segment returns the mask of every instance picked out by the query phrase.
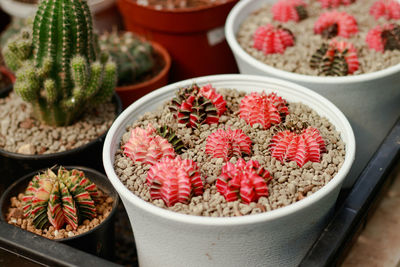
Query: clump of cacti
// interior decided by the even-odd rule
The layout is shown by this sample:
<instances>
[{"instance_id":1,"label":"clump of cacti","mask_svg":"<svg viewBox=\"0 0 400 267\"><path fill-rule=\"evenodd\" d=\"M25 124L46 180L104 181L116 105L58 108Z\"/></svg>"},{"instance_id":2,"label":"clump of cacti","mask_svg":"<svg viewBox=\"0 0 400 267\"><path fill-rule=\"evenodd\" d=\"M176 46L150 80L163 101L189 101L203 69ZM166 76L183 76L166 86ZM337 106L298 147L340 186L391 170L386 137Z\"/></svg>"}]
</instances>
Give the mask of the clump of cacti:
<instances>
[{"instance_id":1,"label":"clump of cacti","mask_svg":"<svg viewBox=\"0 0 400 267\"><path fill-rule=\"evenodd\" d=\"M263 91L262 93L252 92L251 94L247 95L241 100L240 109L240 118L244 119L246 122L252 126L257 123L261 125L264 129L270 128L272 124L279 124L289 113L286 100L279 97L274 93L266 94Z\"/></svg>"},{"instance_id":2,"label":"clump of cacti","mask_svg":"<svg viewBox=\"0 0 400 267\"><path fill-rule=\"evenodd\" d=\"M156 131L154 127L149 124L146 129L144 129L137 127L131 130L130 138L123 148L124 150L124 154L130 158L135 162L135 161L153 165L163 158L166 157L174 158L176 155L173 146L168 141L168 140L156 134Z\"/></svg>"},{"instance_id":3,"label":"clump of cacti","mask_svg":"<svg viewBox=\"0 0 400 267\"><path fill-rule=\"evenodd\" d=\"M147 177L147 183L150 188L150 195L152 199L162 199L168 207L172 206L177 203L188 203L189 200L192 194L197 195L201 195L203 192L203 184L197 164L194 161L187 159L182 160L179 156L173 159L165 157L149 169Z\"/></svg>"},{"instance_id":4,"label":"clump of cacti","mask_svg":"<svg viewBox=\"0 0 400 267\"><path fill-rule=\"evenodd\" d=\"M206 146L205 152L215 158L223 158L226 162L233 156L242 157L242 154L251 155L251 146L252 142L250 138L240 129L233 130L229 128L225 130L219 129L208 136Z\"/></svg>"},{"instance_id":5,"label":"clump of cacti","mask_svg":"<svg viewBox=\"0 0 400 267\"><path fill-rule=\"evenodd\" d=\"M220 177L216 180L216 186L219 193L225 197L227 202L234 201L239 199L243 202L248 204L257 201L261 196L268 197L268 187L267 185L270 179L270 175L268 171L261 167L258 161L251 160L247 163L241 158L239 158L236 165L228 161L222 168Z\"/></svg>"},{"instance_id":6,"label":"clump of cacti","mask_svg":"<svg viewBox=\"0 0 400 267\"><path fill-rule=\"evenodd\" d=\"M189 87L179 89L175 98L172 99L172 105L169 106L170 110L174 113L177 118L179 123L185 124L190 127L197 128L202 124L206 123L207 124L218 123L220 117L226 110L226 102L221 95L217 93L215 89L210 84L200 87L195 84Z\"/></svg>"},{"instance_id":7,"label":"clump of cacti","mask_svg":"<svg viewBox=\"0 0 400 267\"><path fill-rule=\"evenodd\" d=\"M99 40L101 49L110 53L111 56L117 64L118 70L118 86L124 86L134 84L138 82L151 71L155 63L154 60L153 49L152 44L141 39L130 32L118 33L118 30L114 30L110 33L105 33L100 36Z\"/></svg>"},{"instance_id":8,"label":"clump of cacti","mask_svg":"<svg viewBox=\"0 0 400 267\"><path fill-rule=\"evenodd\" d=\"M303 130L301 134L297 134L292 132L288 130L286 131L280 132L273 136L270 147L271 155L282 162L289 161L295 161L299 167L303 167L305 163L309 161L314 162L320 162L321 154L326 151L325 143L317 129L312 127L310 127L304 130Z\"/></svg>"},{"instance_id":9,"label":"clump of cacti","mask_svg":"<svg viewBox=\"0 0 400 267\"><path fill-rule=\"evenodd\" d=\"M99 194L96 186L85 176L83 172L75 169L70 170L60 167L56 175L51 169L49 169L33 177L26 190L23 199L24 204L23 209L25 217L30 217L33 221L33 225L38 229L43 229L51 225L57 230L61 228L66 224L70 225L75 231L81 222L86 219L93 219L96 215L96 210L95 203Z\"/></svg>"},{"instance_id":10,"label":"clump of cacti","mask_svg":"<svg viewBox=\"0 0 400 267\"><path fill-rule=\"evenodd\" d=\"M61 126L73 123L84 111L93 106L109 99L113 92L116 81L116 65L110 60L108 55L104 53L99 54L97 41L93 32L91 14L86 1L71 1L56 0L52 1L40 1L31 31L24 28L17 37L10 40L3 50L3 54L7 65L12 71L16 72L16 81L14 85L15 92L24 100L32 104L34 116L40 120L50 125Z\"/></svg>"}]
</instances>

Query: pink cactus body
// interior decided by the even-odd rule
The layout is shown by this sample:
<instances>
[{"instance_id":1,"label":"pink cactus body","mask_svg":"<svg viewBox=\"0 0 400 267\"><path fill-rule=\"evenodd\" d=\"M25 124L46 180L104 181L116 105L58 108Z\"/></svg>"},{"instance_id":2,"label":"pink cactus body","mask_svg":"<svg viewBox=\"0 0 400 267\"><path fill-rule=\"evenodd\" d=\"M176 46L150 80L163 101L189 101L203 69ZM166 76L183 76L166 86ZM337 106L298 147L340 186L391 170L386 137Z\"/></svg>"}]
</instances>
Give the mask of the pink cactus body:
<instances>
[{"instance_id":1,"label":"pink cactus body","mask_svg":"<svg viewBox=\"0 0 400 267\"><path fill-rule=\"evenodd\" d=\"M317 129L310 127L302 131L301 135L298 135L289 131L285 131L277 133L272 139L270 148L271 156L277 159L282 162L289 161L295 161L299 167L302 167L305 163L309 161L314 162L320 162L320 158L322 153L326 150L324 142Z\"/></svg>"},{"instance_id":2,"label":"pink cactus body","mask_svg":"<svg viewBox=\"0 0 400 267\"><path fill-rule=\"evenodd\" d=\"M346 61L348 70L348 74L352 74L359 69L359 63L356 49L352 43L343 41L338 41L334 39L330 42L328 51L327 52L327 58L329 58L333 61L337 52L345 54L344 55L345 61Z\"/></svg>"},{"instance_id":3,"label":"pink cactus body","mask_svg":"<svg viewBox=\"0 0 400 267\"><path fill-rule=\"evenodd\" d=\"M225 130L219 129L209 136L208 135L207 142L205 152L215 158L222 158L227 161L233 156L241 157L242 154L251 155L251 147L252 141L241 129L233 130L229 128Z\"/></svg>"},{"instance_id":4,"label":"pink cactus body","mask_svg":"<svg viewBox=\"0 0 400 267\"><path fill-rule=\"evenodd\" d=\"M297 22L307 17L307 12L305 11L306 3L301 0L280 0L274 4L271 9L273 16L274 20L276 20L282 22L286 22L290 20L292 20Z\"/></svg>"},{"instance_id":5,"label":"pink cactus body","mask_svg":"<svg viewBox=\"0 0 400 267\"><path fill-rule=\"evenodd\" d=\"M265 26L260 26L255 32L253 36L253 43L254 41L253 47L258 50L262 51L265 55L270 54L278 53L283 54L288 46L294 46L294 37L292 33L288 30L283 28L274 28L270 23Z\"/></svg>"},{"instance_id":6,"label":"pink cactus body","mask_svg":"<svg viewBox=\"0 0 400 267\"><path fill-rule=\"evenodd\" d=\"M398 1L394 0L377 0L371 7L369 13L376 19L383 17L388 20L392 20L390 19L396 20L400 19L400 4Z\"/></svg>"},{"instance_id":7,"label":"pink cactus body","mask_svg":"<svg viewBox=\"0 0 400 267\"><path fill-rule=\"evenodd\" d=\"M147 183L150 188L150 194L152 199L162 199L168 207L172 206L177 203L188 203L189 200L192 193L195 195L201 195L203 192L203 182L201 179L197 164L193 161L188 159L182 160L181 158L177 157L173 159L167 157L163 158L149 169L147 176Z\"/></svg>"},{"instance_id":8,"label":"pink cactus body","mask_svg":"<svg viewBox=\"0 0 400 267\"><path fill-rule=\"evenodd\" d=\"M337 36L342 36L340 37L348 38L357 33L358 29L356 20L353 16L346 13L347 12L329 11L331 12L326 12L320 15L320 16L315 23L314 28L314 32L317 34L321 34L325 37L330 38Z\"/></svg>"},{"instance_id":9,"label":"pink cactus body","mask_svg":"<svg viewBox=\"0 0 400 267\"><path fill-rule=\"evenodd\" d=\"M260 166L259 162L251 160L247 163L241 158L239 158L236 165L228 161L222 168L220 177L216 180L216 186L219 193L225 197L227 202L238 200L239 198L245 203L256 202L261 196L268 196L268 188L267 184L269 180L270 176L269 172Z\"/></svg>"},{"instance_id":10,"label":"pink cactus body","mask_svg":"<svg viewBox=\"0 0 400 267\"><path fill-rule=\"evenodd\" d=\"M355 2L355 0L319 0L323 8L336 8L340 6L341 5L349 5Z\"/></svg>"},{"instance_id":11,"label":"pink cactus body","mask_svg":"<svg viewBox=\"0 0 400 267\"><path fill-rule=\"evenodd\" d=\"M240 118L244 119L248 124L253 125L259 123L266 129L270 128L272 124L279 124L281 121L281 116L285 116L289 113L286 105L286 101L278 96L274 93L267 95L263 91L261 94L256 92L252 92L251 94L245 96L242 100L240 106Z\"/></svg>"},{"instance_id":12,"label":"pink cactus body","mask_svg":"<svg viewBox=\"0 0 400 267\"><path fill-rule=\"evenodd\" d=\"M124 154L130 158L134 161L141 162L145 164L155 164L161 159L165 157L169 157L173 158L176 155L172 145L165 139L155 133L155 129L149 124L146 130L139 127L137 127L131 131L130 137L128 141L124 146Z\"/></svg>"},{"instance_id":13,"label":"pink cactus body","mask_svg":"<svg viewBox=\"0 0 400 267\"><path fill-rule=\"evenodd\" d=\"M373 49L379 52L383 52L387 50L400 50L400 26L395 24L387 24L382 26L379 25L370 30L367 34L366 38L366 42L369 48L369 49Z\"/></svg>"}]
</instances>

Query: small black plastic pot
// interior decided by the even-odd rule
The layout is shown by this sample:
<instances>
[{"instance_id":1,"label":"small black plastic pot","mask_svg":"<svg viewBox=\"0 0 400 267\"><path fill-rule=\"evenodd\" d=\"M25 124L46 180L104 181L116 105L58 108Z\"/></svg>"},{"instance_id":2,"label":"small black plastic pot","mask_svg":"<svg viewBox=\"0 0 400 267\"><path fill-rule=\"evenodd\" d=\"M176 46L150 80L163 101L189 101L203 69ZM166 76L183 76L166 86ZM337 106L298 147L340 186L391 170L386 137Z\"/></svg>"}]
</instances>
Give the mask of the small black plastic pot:
<instances>
[{"instance_id":1,"label":"small black plastic pot","mask_svg":"<svg viewBox=\"0 0 400 267\"><path fill-rule=\"evenodd\" d=\"M0 196L5 189L19 177L32 171L55 165L78 165L90 167L104 173L104 170L102 162L102 148L107 132L104 132L101 136L82 146L69 150L50 154L32 155L28 155L11 152L0 149ZM116 107L116 117L122 112L122 104L118 95L114 93L112 100ZM9 90L0 94L0 98L8 96L12 89L12 86Z\"/></svg>"},{"instance_id":2,"label":"small black plastic pot","mask_svg":"<svg viewBox=\"0 0 400 267\"><path fill-rule=\"evenodd\" d=\"M115 246L115 239L114 228L115 216L119 200L118 194L105 175L93 169L79 166L66 166L65 168L69 170L74 169L78 169L84 172L86 176L104 192L114 200L112 210L106 219L96 227L82 234L70 238L56 239L53 241L65 244L97 256L110 260L112 260L114 256ZM10 199L20 193L24 192L32 178L40 171L34 171L24 176L8 187L0 199L0 220L7 222L5 216L11 204ZM21 228L14 226L20 230L21 234L29 232ZM45 239L44 237L33 235L33 238L41 238Z\"/></svg>"}]
</instances>

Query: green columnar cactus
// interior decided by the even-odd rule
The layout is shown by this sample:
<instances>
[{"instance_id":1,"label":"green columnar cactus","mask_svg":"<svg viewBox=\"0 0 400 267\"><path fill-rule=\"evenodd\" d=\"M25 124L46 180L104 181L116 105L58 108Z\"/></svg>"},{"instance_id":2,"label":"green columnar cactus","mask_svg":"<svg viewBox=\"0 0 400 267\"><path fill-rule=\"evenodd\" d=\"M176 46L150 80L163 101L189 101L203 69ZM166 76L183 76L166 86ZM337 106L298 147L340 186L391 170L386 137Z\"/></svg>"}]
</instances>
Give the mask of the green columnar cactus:
<instances>
[{"instance_id":1,"label":"green columnar cactus","mask_svg":"<svg viewBox=\"0 0 400 267\"><path fill-rule=\"evenodd\" d=\"M56 229L60 229L65 224L69 224L73 229L77 229L80 222L86 219L93 219L96 215L95 199L97 202L98 194L97 187L86 177L83 172L75 169L69 171L64 168L60 167L56 175L50 168L42 173L35 176L30 182L26 190L23 198L24 204L23 208L24 212L24 216L32 218L34 226L39 230L51 225Z\"/></svg>"},{"instance_id":2,"label":"green columnar cactus","mask_svg":"<svg viewBox=\"0 0 400 267\"><path fill-rule=\"evenodd\" d=\"M101 35L99 40L101 49L108 52L117 63L118 69L118 86L131 85L137 83L145 75L150 72L154 65L153 54L153 48L151 44L138 38L130 32L118 33L116 29L109 33L105 33Z\"/></svg>"},{"instance_id":3,"label":"green columnar cactus","mask_svg":"<svg viewBox=\"0 0 400 267\"><path fill-rule=\"evenodd\" d=\"M3 50L5 61L9 68L16 73L16 81L14 85L14 90L23 100L31 103L36 117L49 125L62 126L73 123L87 108L105 101L112 95L116 80L116 65L103 53L98 57L96 48L98 47L93 33L91 15L85 0L42 0L39 5L33 24L32 30L23 29L19 36L9 41L7 46Z\"/></svg>"}]
</instances>

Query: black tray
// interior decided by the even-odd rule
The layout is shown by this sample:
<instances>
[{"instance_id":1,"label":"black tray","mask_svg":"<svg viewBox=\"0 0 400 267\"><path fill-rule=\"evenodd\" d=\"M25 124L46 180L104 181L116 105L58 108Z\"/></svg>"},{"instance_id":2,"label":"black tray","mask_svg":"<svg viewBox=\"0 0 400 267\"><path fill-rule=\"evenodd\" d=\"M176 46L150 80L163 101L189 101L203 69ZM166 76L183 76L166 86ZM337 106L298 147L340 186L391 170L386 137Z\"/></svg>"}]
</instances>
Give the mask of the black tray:
<instances>
[{"instance_id":1,"label":"black tray","mask_svg":"<svg viewBox=\"0 0 400 267\"><path fill-rule=\"evenodd\" d=\"M389 175L399 161L400 155L400 118L377 150L351 190L342 190L339 196L333 216L322 233L301 262L300 266L334 266L341 262L351 244L362 230L370 215L376 207L377 203L391 182ZM102 259L65 245L46 240L35 235L0 221L0 266L40 266L44 265L57 266L117 266L117 263L127 266L138 266L137 259L134 253L135 246L131 228L125 210L121 204L118 211L115 227L116 235L116 257L113 262Z\"/></svg>"}]
</instances>

